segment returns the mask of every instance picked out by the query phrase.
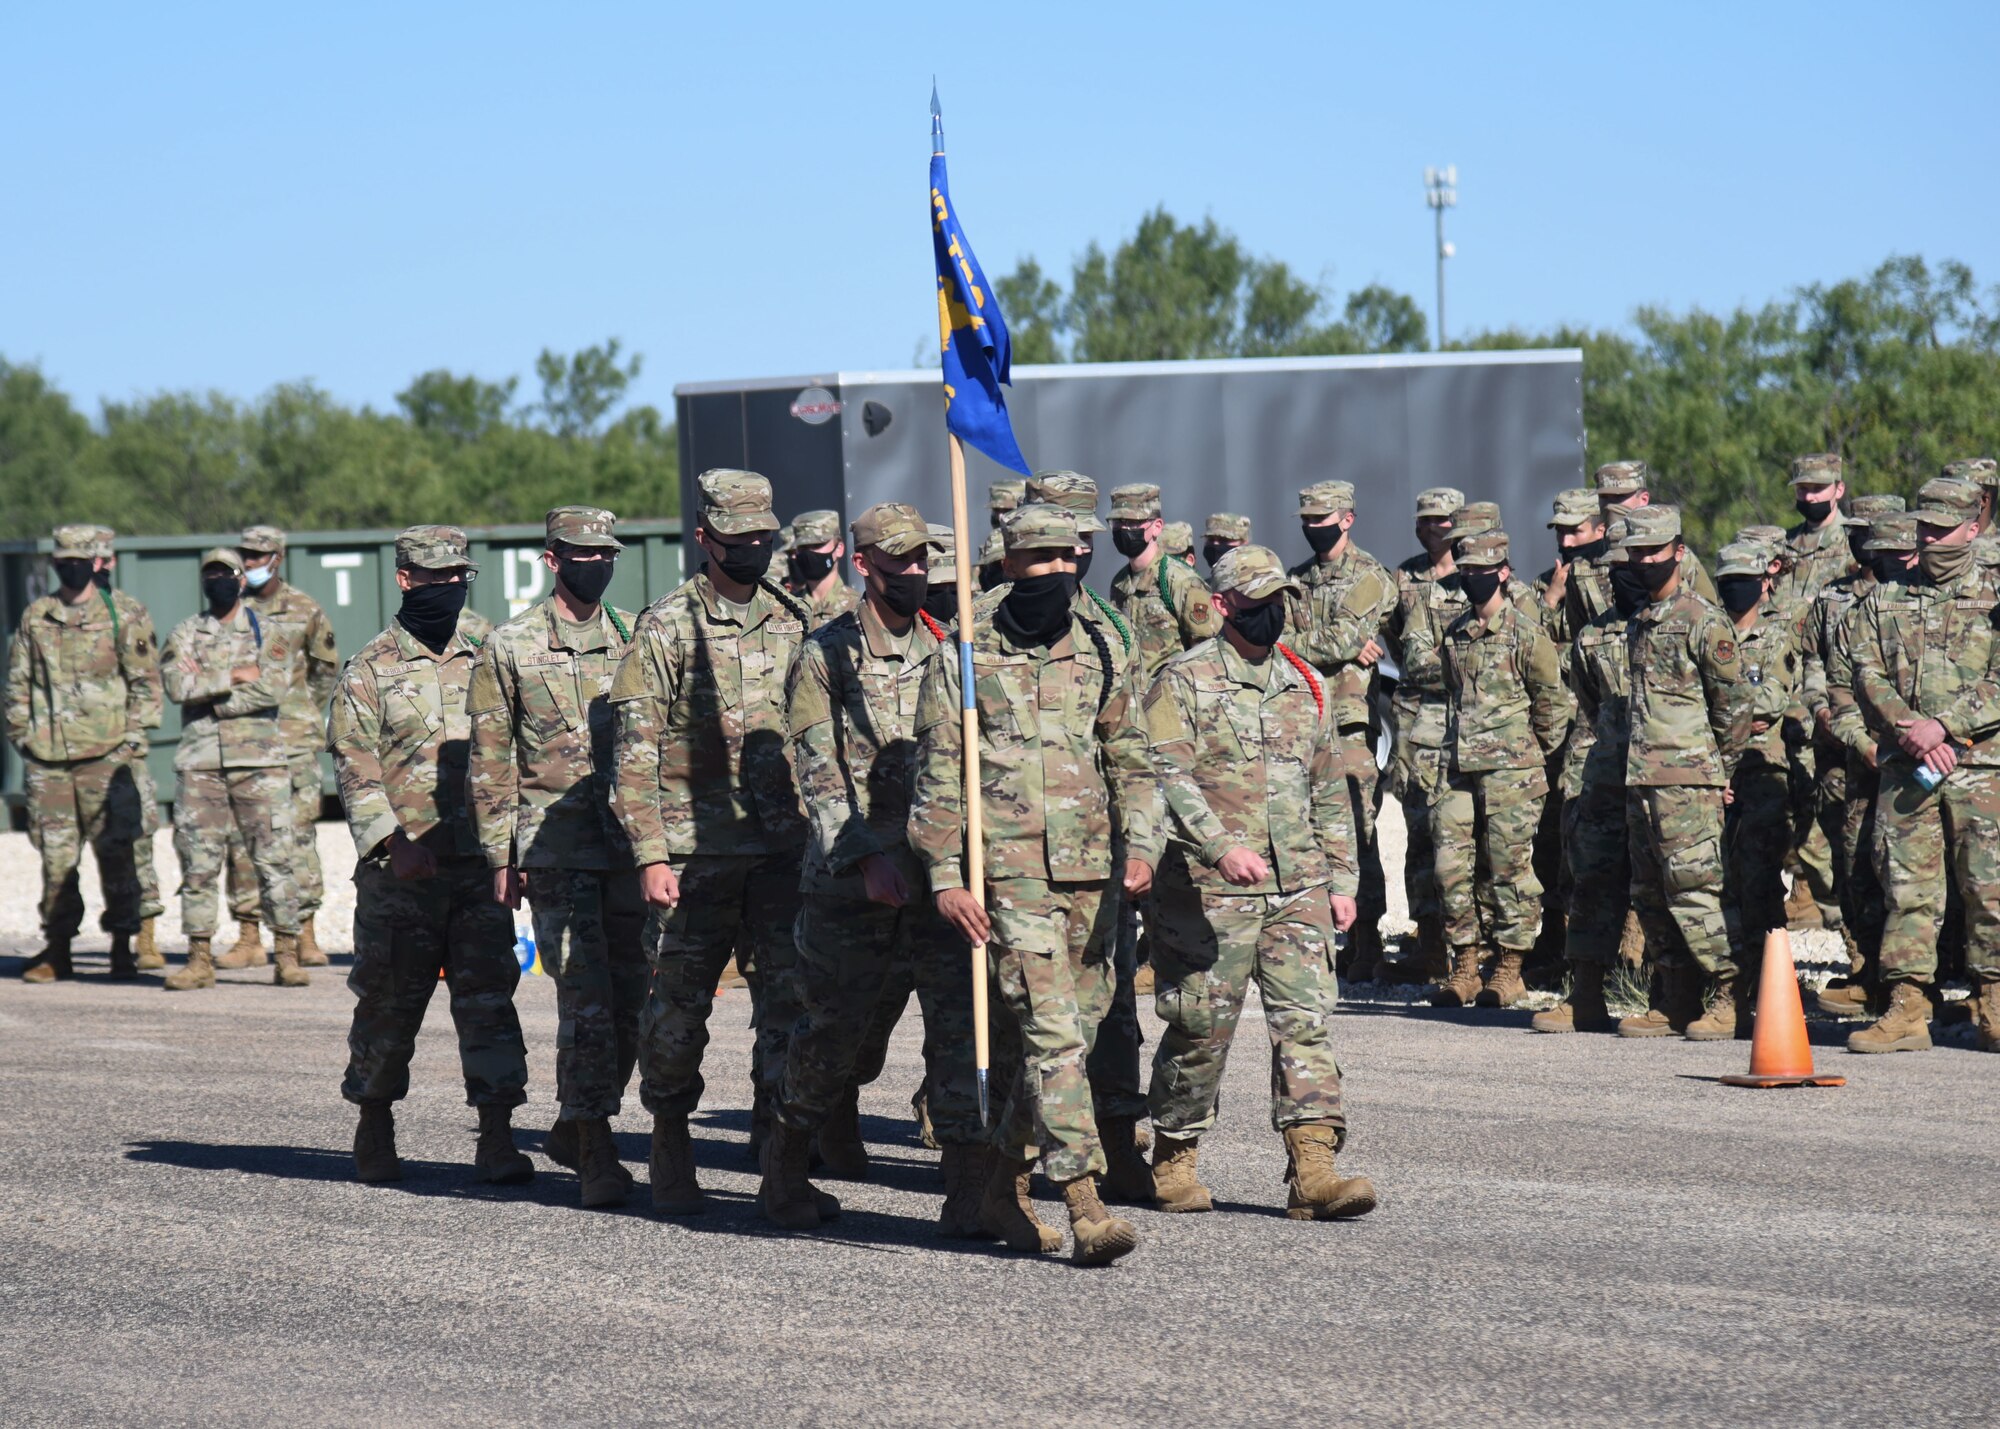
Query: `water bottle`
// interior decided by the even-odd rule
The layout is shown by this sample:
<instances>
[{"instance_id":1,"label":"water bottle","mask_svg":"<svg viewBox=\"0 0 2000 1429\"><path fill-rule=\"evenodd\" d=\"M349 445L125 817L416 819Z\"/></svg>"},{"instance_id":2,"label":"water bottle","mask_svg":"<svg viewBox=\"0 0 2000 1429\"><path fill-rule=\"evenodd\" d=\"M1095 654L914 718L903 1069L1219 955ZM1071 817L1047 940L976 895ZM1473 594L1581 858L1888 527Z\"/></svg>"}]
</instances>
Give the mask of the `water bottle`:
<instances>
[{"instance_id":1,"label":"water bottle","mask_svg":"<svg viewBox=\"0 0 2000 1429\"><path fill-rule=\"evenodd\" d=\"M517 917L515 924L516 937L514 951L522 973L540 973L536 944L532 924L529 920Z\"/></svg>"},{"instance_id":2,"label":"water bottle","mask_svg":"<svg viewBox=\"0 0 2000 1429\"><path fill-rule=\"evenodd\" d=\"M1949 776L1936 772L1927 764L1920 763L1916 770L1916 779L1926 791L1935 791ZM1956 754L1962 755L1964 751L1954 743L1950 745Z\"/></svg>"}]
</instances>

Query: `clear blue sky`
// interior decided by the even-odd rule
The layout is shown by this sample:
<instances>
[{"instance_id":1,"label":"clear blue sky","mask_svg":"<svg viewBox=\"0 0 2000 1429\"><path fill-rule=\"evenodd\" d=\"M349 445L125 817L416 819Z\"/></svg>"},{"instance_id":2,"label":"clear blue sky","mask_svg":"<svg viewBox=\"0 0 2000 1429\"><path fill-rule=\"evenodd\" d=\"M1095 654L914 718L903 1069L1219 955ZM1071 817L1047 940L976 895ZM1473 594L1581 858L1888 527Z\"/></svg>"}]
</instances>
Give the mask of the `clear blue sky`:
<instances>
[{"instance_id":1,"label":"clear blue sky","mask_svg":"<svg viewBox=\"0 0 2000 1429\"><path fill-rule=\"evenodd\" d=\"M1624 323L1637 304L1726 306L1865 271L1893 251L1964 259L1987 284L2000 279L1992 63L2000 44L2000 7L1992 4L1627 6L1062 5L244 5L19 5L0 24L1 355L38 362L86 407L167 387L253 395L280 381L309 377L343 399L386 407L412 374L435 367L528 379L534 354L619 336L647 358L637 396L668 409L674 381L907 365L935 325L925 197L929 87L939 77L959 208L989 274L1031 252L1060 274L1092 238L1111 245L1157 202L1187 220L1205 215L1338 291L1380 280L1432 304L1431 235L1420 170L1449 161L1461 171L1449 300L1451 327Z\"/></svg>"}]
</instances>

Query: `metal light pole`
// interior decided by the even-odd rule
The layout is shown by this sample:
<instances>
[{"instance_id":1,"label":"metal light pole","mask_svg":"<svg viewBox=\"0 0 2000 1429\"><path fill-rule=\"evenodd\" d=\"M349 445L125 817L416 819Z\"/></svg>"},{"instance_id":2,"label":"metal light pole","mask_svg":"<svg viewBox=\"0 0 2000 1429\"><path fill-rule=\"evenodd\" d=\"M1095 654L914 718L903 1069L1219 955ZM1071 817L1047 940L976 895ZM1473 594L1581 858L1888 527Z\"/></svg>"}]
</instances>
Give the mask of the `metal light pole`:
<instances>
[{"instance_id":1,"label":"metal light pole","mask_svg":"<svg viewBox=\"0 0 2000 1429\"><path fill-rule=\"evenodd\" d=\"M1434 211L1436 232L1437 348L1443 350L1445 343L1445 261L1455 255L1455 247L1444 238L1444 211L1456 205L1456 188L1457 178L1455 164L1440 169L1427 167L1424 172L1428 206Z\"/></svg>"}]
</instances>

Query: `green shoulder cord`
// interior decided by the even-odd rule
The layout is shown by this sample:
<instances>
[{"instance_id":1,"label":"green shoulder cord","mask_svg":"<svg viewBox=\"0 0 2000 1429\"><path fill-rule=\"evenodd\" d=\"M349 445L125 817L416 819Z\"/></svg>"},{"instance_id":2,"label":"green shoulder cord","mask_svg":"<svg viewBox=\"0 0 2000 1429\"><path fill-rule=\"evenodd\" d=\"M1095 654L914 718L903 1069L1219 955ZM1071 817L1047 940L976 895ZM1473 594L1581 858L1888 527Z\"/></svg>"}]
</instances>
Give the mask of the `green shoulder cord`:
<instances>
[{"instance_id":1,"label":"green shoulder cord","mask_svg":"<svg viewBox=\"0 0 2000 1429\"><path fill-rule=\"evenodd\" d=\"M99 586L99 594L111 619L114 638L114 650L116 649L120 636L120 622L114 599L110 590Z\"/></svg>"},{"instance_id":2,"label":"green shoulder cord","mask_svg":"<svg viewBox=\"0 0 2000 1429\"><path fill-rule=\"evenodd\" d=\"M1168 557L1162 552L1156 561L1157 573L1157 584L1160 597L1170 615L1176 614L1167 567Z\"/></svg>"},{"instance_id":3,"label":"green shoulder cord","mask_svg":"<svg viewBox=\"0 0 2000 1429\"><path fill-rule=\"evenodd\" d=\"M629 645L632 641L632 637L614 608L607 606L603 608L613 627L623 642Z\"/></svg>"},{"instance_id":4,"label":"green shoulder cord","mask_svg":"<svg viewBox=\"0 0 2000 1429\"><path fill-rule=\"evenodd\" d=\"M1096 606L1112 623L1120 635L1125 652L1130 653L1132 646L1132 636L1128 625L1109 602L1092 588L1086 586L1082 587Z\"/></svg>"}]
</instances>

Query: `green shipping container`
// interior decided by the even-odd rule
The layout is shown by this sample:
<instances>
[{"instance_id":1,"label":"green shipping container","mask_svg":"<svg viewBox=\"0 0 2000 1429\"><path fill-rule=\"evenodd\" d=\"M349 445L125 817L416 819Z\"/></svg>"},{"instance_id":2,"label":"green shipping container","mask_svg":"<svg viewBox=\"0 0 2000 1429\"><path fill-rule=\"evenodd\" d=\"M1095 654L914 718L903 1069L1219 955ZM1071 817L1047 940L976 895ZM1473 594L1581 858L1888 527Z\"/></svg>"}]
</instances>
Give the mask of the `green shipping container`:
<instances>
[{"instance_id":1,"label":"green shipping container","mask_svg":"<svg viewBox=\"0 0 2000 1429\"><path fill-rule=\"evenodd\" d=\"M331 619L344 659L386 627L401 599L394 580L394 530L290 532L282 577L321 602ZM118 538L114 584L139 599L148 608L162 642L175 624L200 609L199 557L217 545L235 545L240 532L214 534ZM541 525L466 527L479 571L470 596L471 606L499 624L550 594L551 575L539 558L545 535ZM681 527L679 519L621 521L617 532L626 546L606 599L630 609L641 609L683 582ZM9 642L27 605L53 587L50 538L0 543L0 617ZM179 731L179 710L169 702L160 728L153 732L150 765L163 800L171 801L174 785L172 758ZM6 746L0 788L18 823L23 771L18 753ZM330 761L323 758L324 788L333 790Z\"/></svg>"}]
</instances>

